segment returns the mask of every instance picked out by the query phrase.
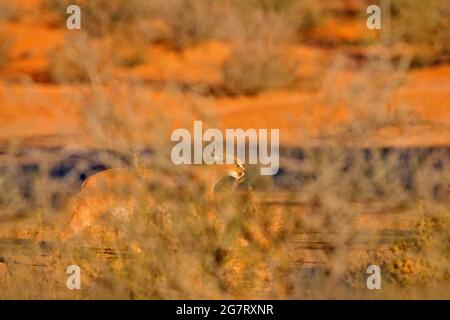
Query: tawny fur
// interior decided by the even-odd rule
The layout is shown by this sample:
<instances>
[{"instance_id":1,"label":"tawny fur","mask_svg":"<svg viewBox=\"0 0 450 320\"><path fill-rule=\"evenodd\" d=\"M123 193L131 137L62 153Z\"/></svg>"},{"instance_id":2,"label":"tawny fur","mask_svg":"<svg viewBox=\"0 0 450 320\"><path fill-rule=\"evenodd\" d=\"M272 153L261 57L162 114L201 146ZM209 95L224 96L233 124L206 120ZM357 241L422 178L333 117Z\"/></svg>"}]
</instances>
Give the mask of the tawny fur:
<instances>
[{"instance_id":1,"label":"tawny fur","mask_svg":"<svg viewBox=\"0 0 450 320\"><path fill-rule=\"evenodd\" d=\"M216 183L225 177L232 177L236 181L241 180L245 174L245 169L239 162L236 164L219 164L213 165L191 166L188 169L189 181L180 181L179 177L168 173L156 172L150 169L111 169L100 172L90 177L84 182L67 229L63 234L63 239L66 239L78 233L91 226L106 213L109 212L116 220L127 223L134 211L135 201L133 197L133 192L136 192L136 188L143 187L138 182L144 180L148 183L154 183L155 187L174 188L182 186L185 183L190 183L194 182L200 185L207 186L206 194L202 195L209 200L213 198L214 187Z\"/></svg>"}]
</instances>

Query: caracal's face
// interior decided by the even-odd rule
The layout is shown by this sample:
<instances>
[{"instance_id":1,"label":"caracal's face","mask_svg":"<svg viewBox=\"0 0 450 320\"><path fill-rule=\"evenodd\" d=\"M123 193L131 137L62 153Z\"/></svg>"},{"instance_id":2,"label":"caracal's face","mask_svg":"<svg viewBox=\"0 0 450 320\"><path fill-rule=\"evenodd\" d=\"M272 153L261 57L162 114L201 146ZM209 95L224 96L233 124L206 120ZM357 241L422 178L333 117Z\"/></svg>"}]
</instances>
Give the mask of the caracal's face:
<instances>
[{"instance_id":1,"label":"caracal's face","mask_svg":"<svg viewBox=\"0 0 450 320\"><path fill-rule=\"evenodd\" d=\"M237 164L229 165L225 165L230 167L227 168L228 175L232 177L238 181L242 179L245 176L246 170L242 164L238 163Z\"/></svg>"}]
</instances>

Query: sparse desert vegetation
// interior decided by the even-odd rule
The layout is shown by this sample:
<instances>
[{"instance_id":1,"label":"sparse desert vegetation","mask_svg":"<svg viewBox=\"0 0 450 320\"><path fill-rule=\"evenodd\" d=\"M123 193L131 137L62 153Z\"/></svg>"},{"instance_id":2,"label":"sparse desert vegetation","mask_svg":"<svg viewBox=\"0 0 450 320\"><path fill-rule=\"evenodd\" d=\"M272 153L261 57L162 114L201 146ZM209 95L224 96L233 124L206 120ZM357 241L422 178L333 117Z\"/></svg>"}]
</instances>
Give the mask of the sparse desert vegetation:
<instances>
[{"instance_id":1,"label":"sparse desert vegetation","mask_svg":"<svg viewBox=\"0 0 450 320\"><path fill-rule=\"evenodd\" d=\"M82 9L82 30L65 29L67 0L28 0L0 21L0 97L0 299L225 299L234 298L311 299L379 299L450 298L450 240L448 236L450 216L450 91L445 2L392 1L392 28L388 42L382 32L365 30L365 5L364 1L236 0L75 1ZM191 127L195 119L212 128L280 128L280 171L273 177L260 176L258 166L248 164L245 179L236 187L225 178L215 185L213 198L205 196L213 183L205 178L210 167L196 167L201 179L189 165L175 166L170 159L172 130ZM140 169L126 182L106 186L110 194L132 202L133 214L123 221L114 212L129 206L121 202L74 236L64 237L69 221L82 200L78 192L87 178L110 168ZM66 289L66 267L75 264L82 269L82 290ZM367 290L366 283L368 265L381 266L382 290ZM420 44L430 57L422 60L408 51ZM92 195L101 208L102 195ZM152 171L151 177L138 173Z\"/></svg>"},{"instance_id":2,"label":"sparse desert vegetation","mask_svg":"<svg viewBox=\"0 0 450 320\"><path fill-rule=\"evenodd\" d=\"M425 5L422 1L410 1L396 0L392 1L393 13L392 24L393 38L399 42L405 42L413 45L414 62L419 65L425 65L442 61L448 61L449 57L449 45L450 41L448 16L450 11L450 3L443 1L433 1Z\"/></svg>"}]
</instances>

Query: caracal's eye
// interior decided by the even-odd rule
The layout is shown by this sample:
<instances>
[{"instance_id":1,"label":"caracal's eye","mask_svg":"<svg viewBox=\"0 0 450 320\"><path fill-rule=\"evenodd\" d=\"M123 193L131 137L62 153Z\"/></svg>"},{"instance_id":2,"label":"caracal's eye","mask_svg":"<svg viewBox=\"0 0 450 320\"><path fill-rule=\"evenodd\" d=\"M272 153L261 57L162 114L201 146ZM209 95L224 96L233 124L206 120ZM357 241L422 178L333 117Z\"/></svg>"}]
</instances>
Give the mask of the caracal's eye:
<instances>
[{"instance_id":1,"label":"caracal's eye","mask_svg":"<svg viewBox=\"0 0 450 320\"><path fill-rule=\"evenodd\" d=\"M237 164L240 174L243 175L245 174L246 170L244 166L241 164L239 163Z\"/></svg>"}]
</instances>

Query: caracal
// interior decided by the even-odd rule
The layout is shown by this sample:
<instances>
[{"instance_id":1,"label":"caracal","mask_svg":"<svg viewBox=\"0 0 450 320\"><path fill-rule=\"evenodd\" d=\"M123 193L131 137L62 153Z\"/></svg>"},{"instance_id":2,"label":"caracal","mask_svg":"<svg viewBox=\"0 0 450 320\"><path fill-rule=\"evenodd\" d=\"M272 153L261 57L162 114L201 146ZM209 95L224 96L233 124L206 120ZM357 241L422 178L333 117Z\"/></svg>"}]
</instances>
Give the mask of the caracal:
<instances>
[{"instance_id":1,"label":"caracal","mask_svg":"<svg viewBox=\"0 0 450 320\"><path fill-rule=\"evenodd\" d=\"M97 220L107 213L111 214L113 218L120 222L129 221L136 203L136 194L143 190L146 194L153 195L148 190L149 185L156 189L161 188L165 190L177 188L188 188L190 183L204 186L206 190L201 196L209 200L213 198L216 185L227 177L233 181L233 186L242 181L246 171L242 164L238 160L236 164L190 165L186 170L188 174L182 175L148 169L111 169L100 172L88 178L83 184L77 199L75 207L67 229L63 234L63 239L69 238L94 225ZM158 205L158 199L150 199L154 205Z\"/></svg>"}]
</instances>

